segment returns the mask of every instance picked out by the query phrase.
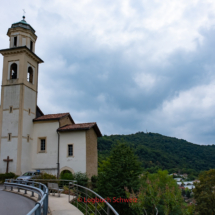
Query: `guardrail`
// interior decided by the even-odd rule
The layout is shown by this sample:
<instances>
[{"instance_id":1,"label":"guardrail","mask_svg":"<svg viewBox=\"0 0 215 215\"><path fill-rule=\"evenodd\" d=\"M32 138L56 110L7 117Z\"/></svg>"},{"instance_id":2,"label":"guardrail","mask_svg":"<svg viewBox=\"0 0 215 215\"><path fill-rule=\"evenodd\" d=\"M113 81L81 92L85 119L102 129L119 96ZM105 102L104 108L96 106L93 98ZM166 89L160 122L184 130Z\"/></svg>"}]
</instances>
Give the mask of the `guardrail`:
<instances>
[{"instance_id":1,"label":"guardrail","mask_svg":"<svg viewBox=\"0 0 215 215\"><path fill-rule=\"evenodd\" d=\"M36 215L42 215L40 214L47 215L48 213L48 189L44 184L32 181L15 180L11 179L6 179L4 183L5 190L8 188L6 187L10 187L10 190L13 191L13 188L17 188L19 193L20 191L20 189L25 190L25 194L27 194L27 191L31 191L32 193L31 197L34 197L34 193L37 193L38 195L38 200L35 205L35 207L26 215L32 215L33 213Z\"/></svg>"},{"instance_id":2,"label":"guardrail","mask_svg":"<svg viewBox=\"0 0 215 215\"><path fill-rule=\"evenodd\" d=\"M109 214L119 215L113 207L109 204L107 200L103 198L95 192L87 188L76 184L72 182L70 182L69 185L69 202L71 202L75 205L76 204L76 207L82 211L85 215L91 215L92 213L96 215L111 215ZM70 195L72 189L72 194L73 198L74 199L70 200Z\"/></svg>"},{"instance_id":3,"label":"guardrail","mask_svg":"<svg viewBox=\"0 0 215 215\"><path fill-rule=\"evenodd\" d=\"M31 179L28 181L33 181L42 183L46 185L47 187L48 185L48 183L58 183L59 187L62 188L65 186L69 187L69 183L72 182L76 182L76 180L72 180L58 179L38 179L36 178L34 179L35 178Z\"/></svg>"}]
</instances>

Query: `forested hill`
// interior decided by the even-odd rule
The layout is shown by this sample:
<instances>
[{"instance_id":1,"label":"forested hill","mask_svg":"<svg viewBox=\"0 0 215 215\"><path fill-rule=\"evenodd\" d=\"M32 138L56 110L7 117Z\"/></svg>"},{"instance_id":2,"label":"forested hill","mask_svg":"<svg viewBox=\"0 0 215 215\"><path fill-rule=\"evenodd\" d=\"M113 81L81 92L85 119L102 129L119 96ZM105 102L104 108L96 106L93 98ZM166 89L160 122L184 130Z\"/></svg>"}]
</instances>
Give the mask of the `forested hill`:
<instances>
[{"instance_id":1,"label":"forested hill","mask_svg":"<svg viewBox=\"0 0 215 215\"><path fill-rule=\"evenodd\" d=\"M158 168L170 170L168 172L172 172L191 173L196 174L201 171L210 169L215 168L215 145L209 146L199 145L188 142L186 140L169 137L165 136L155 133L150 133L139 132L135 134L125 135L116 135L104 136L98 139L98 145L99 159L101 160L107 157L113 144L118 141L127 143L130 147L134 149L135 154L138 155L143 167L147 170L151 172L155 172Z\"/></svg>"}]
</instances>

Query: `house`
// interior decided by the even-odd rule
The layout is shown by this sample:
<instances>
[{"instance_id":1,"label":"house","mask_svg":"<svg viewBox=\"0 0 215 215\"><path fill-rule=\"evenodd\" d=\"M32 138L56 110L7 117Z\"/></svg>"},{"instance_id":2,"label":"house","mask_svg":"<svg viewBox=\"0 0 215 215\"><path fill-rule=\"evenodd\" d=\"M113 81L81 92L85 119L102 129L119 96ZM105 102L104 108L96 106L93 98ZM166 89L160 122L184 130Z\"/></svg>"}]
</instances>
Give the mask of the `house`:
<instances>
[{"instance_id":1,"label":"house","mask_svg":"<svg viewBox=\"0 0 215 215\"><path fill-rule=\"evenodd\" d=\"M22 21L13 24L6 33L9 38L9 48L0 50L0 52L3 56L3 68L1 94L0 121L0 173L5 173L6 171L13 172L19 175L31 170L43 171L54 174L59 176L62 171L79 172L87 173L89 177L97 174L97 138L102 136L96 122L76 124L69 113L44 114L37 105L38 93L38 86L39 64L44 61L35 54L35 49L37 37L32 26L25 21L24 15Z\"/></svg>"}]
</instances>

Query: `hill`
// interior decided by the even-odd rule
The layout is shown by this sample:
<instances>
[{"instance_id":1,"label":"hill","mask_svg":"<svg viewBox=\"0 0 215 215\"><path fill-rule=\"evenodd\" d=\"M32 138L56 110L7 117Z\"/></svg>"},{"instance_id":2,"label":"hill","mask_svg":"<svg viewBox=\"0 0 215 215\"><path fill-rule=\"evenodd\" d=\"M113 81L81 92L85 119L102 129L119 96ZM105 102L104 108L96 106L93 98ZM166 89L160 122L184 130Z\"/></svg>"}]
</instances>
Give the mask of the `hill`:
<instances>
[{"instance_id":1,"label":"hill","mask_svg":"<svg viewBox=\"0 0 215 215\"><path fill-rule=\"evenodd\" d=\"M158 169L166 169L170 172L178 172L191 174L196 175L201 171L208 170L214 168L215 170L215 145L199 145L188 142L182 139L176 139L178 138L164 136L156 133L150 133L139 132L135 134L125 135L116 135L104 136L98 139L98 143L99 161L105 159L109 154L111 148L117 141L126 143L133 149L135 153L139 158L141 162L144 169L150 172L154 172Z\"/></svg>"}]
</instances>

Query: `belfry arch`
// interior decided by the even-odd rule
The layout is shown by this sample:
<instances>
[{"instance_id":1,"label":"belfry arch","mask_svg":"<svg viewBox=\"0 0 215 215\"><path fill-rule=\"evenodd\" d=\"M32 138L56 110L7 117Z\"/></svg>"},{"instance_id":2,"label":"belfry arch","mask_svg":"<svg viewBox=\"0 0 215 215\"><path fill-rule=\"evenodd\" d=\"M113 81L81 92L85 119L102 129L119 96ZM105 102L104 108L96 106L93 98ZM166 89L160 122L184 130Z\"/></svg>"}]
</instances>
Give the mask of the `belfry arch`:
<instances>
[{"instance_id":1,"label":"belfry arch","mask_svg":"<svg viewBox=\"0 0 215 215\"><path fill-rule=\"evenodd\" d=\"M28 67L27 80L28 82L33 83L33 70L31 66Z\"/></svg>"},{"instance_id":2,"label":"belfry arch","mask_svg":"<svg viewBox=\"0 0 215 215\"><path fill-rule=\"evenodd\" d=\"M17 68L18 68L16 63L13 63L10 67L10 79L17 79Z\"/></svg>"}]
</instances>

